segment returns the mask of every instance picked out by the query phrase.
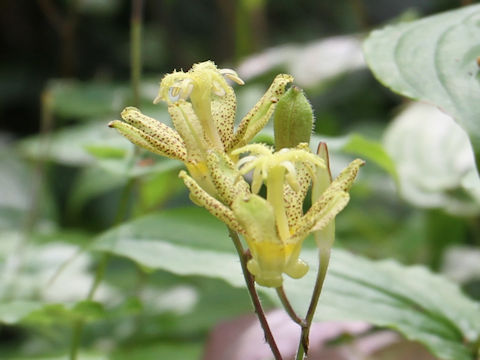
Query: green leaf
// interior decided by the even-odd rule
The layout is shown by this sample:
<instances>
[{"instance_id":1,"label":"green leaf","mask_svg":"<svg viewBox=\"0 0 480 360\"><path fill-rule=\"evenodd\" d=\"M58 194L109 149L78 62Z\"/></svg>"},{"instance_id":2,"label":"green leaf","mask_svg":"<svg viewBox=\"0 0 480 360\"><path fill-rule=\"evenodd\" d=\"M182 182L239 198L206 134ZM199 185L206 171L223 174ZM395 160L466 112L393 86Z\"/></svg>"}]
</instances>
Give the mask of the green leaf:
<instances>
[{"instance_id":1,"label":"green leaf","mask_svg":"<svg viewBox=\"0 0 480 360\"><path fill-rule=\"evenodd\" d=\"M123 158L126 154L127 153L126 149L124 149L112 146L107 146L95 144L88 144L84 146L85 150L90 154L100 159L105 158L109 159L110 158Z\"/></svg>"},{"instance_id":2,"label":"green leaf","mask_svg":"<svg viewBox=\"0 0 480 360\"><path fill-rule=\"evenodd\" d=\"M93 198L106 192L114 190L124 185L128 180L124 177L98 167L90 166L92 167L85 167L76 179L71 193L68 199L68 210L75 214L77 214L84 204Z\"/></svg>"},{"instance_id":3,"label":"green leaf","mask_svg":"<svg viewBox=\"0 0 480 360\"><path fill-rule=\"evenodd\" d=\"M118 152L122 151L126 152L131 151L132 147L130 143L115 132L108 128L108 119L104 119L106 120L90 122L72 126L53 132L47 139L43 139L39 135L28 138L20 142L19 147L21 152L28 157L32 159L47 159L61 164L74 166L90 164L96 160L86 149L101 146L110 148L110 153L114 147Z\"/></svg>"},{"instance_id":4,"label":"green leaf","mask_svg":"<svg viewBox=\"0 0 480 360\"><path fill-rule=\"evenodd\" d=\"M480 305L465 297L456 286L440 276L431 273L423 267L405 267L393 261L375 262L335 249L317 313L316 320L360 320L395 329L408 338L423 343L438 357L445 360L473 360L473 343L480 337ZM219 278L237 287L245 287L239 263L224 226L203 210L193 208L171 210L149 216L124 224L101 235L94 243L94 249L108 252L131 259L143 266L153 269L160 269L182 275L194 275ZM308 261L311 269L305 278L300 280L286 279L287 292L296 295L291 297L292 303L302 314L305 310L312 290L317 265L316 252L311 250L303 253L301 257ZM276 299L274 292L261 288L267 294Z\"/></svg>"},{"instance_id":5,"label":"green leaf","mask_svg":"<svg viewBox=\"0 0 480 360\"><path fill-rule=\"evenodd\" d=\"M40 301L27 301L18 300L5 303L0 303L0 323L11 325L19 322L25 318L30 314L41 309L43 305Z\"/></svg>"},{"instance_id":6,"label":"green leaf","mask_svg":"<svg viewBox=\"0 0 480 360\"><path fill-rule=\"evenodd\" d=\"M401 196L410 203L416 206L424 208L440 208L452 214L466 216L474 216L480 212L480 180L476 172L473 152L466 133L448 116L433 106L428 104L418 102L410 105L401 112L386 129L383 144L394 160L398 171L399 187Z\"/></svg>"},{"instance_id":7,"label":"green leaf","mask_svg":"<svg viewBox=\"0 0 480 360\"><path fill-rule=\"evenodd\" d=\"M94 320L100 318L105 317L106 313L102 304L92 301L82 301L70 304L54 303L47 303L39 301L16 300L14 301L0 303L0 323L11 325L24 322L32 324L41 324L45 325L62 322L73 322L79 320Z\"/></svg>"},{"instance_id":8,"label":"green leaf","mask_svg":"<svg viewBox=\"0 0 480 360\"><path fill-rule=\"evenodd\" d=\"M411 98L425 101L436 105L451 115L467 131L474 150L478 169L480 162L480 127L478 123L480 116L480 76L476 60L480 53L480 28L479 24L480 4L467 7L422 19L417 21L389 26L381 30L373 31L364 43L364 50L368 64L379 81L394 91Z\"/></svg>"},{"instance_id":9,"label":"green leaf","mask_svg":"<svg viewBox=\"0 0 480 360\"><path fill-rule=\"evenodd\" d=\"M373 163L374 163L391 175L395 180L397 177L397 173L394 162L385 150L381 143L368 139L358 134L352 134L347 139L345 143L342 147L342 150L346 153L353 154Z\"/></svg>"},{"instance_id":10,"label":"green leaf","mask_svg":"<svg viewBox=\"0 0 480 360\"><path fill-rule=\"evenodd\" d=\"M324 142L327 144L329 151L334 156L337 154L344 153L351 154L366 160L367 166L371 163L375 164L388 173L393 179L397 179L398 176L395 164L390 156L386 151L383 145L379 142L367 138L362 135L355 133L349 135L344 137L328 138L316 135L312 136L311 146L317 146L320 142ZM335 160L330 162L335 165Z\"/></svg>"},{"instance_id":11,"label":"green leaf","mask_svg":"<svg viewBox=\"0 0 480 360\"><path fill-rule=\"evenodd\" d=\"M180 275L200 275L217 278L222 278L234 286L243 286L243 279L238 272L238 261L234 252L234 248L228 236L227 228L221 225L219 221L196 208L187 208L174 210L144 217L113 229L100 236L92 247L96 250L105 251L130 258L144 267L152 269L162 269ZM222 268L217 267L220 263Z\"/></svg>"},{"instance_id":12,"label":"green leaf","mask_svg":"<svg viewBox=\"0 0 480 360\"><path fill-rule=\"evenodd\" d=\"M408 339L422 343L435 355L440 359L451 360L472 360L474 345L480 335L480 306L461 293L458 286L420 266L404 266L392 260L380 261L372 261L343 251L335 250L332 255L332 259L316 315L316 320L355 320L366 321L375 325L395 329L401 333ZM305 278L298 281L288 280L286 286L287 292L296 294L291 298L294 308L305 309L308 304L307 300L311 293L308 284L314 283L314 274L311 270ZM311 265L316 262L316 255L311 252L302 257Z\"/></svg>"},{"instance_id":13,"label":"green leaf","mask_svg":"<svg viewBox=\"0 0 480 360\"><path fill-rule=\"evenodd\" d=\"M42 186L41 173L23 159L11 148L3 148L0 142L0 212L0 230L17 230L25 226L27 217L29 212L33 211L32 207L35 202L32 197L37 196L38 208L36 210L39 216L39 222L50 225L55 216L55 207L52 199L45 186Z\"/></svg>"},{"instance_id":14,"label":"green leaf","mask_svg":"<svg viewBox=\"0 0 480 360\"><path fill-rule=\"evenodd\" d=\"M86 118L113 114L120 108L126 104L127 98L131 95L127 86L103 82L94 82L88 83L71 80L57 80L50 83L47 89L51 94L53 101L53 111L61 117L67 118L71 117Z\"/></svg>"}]
</instances>

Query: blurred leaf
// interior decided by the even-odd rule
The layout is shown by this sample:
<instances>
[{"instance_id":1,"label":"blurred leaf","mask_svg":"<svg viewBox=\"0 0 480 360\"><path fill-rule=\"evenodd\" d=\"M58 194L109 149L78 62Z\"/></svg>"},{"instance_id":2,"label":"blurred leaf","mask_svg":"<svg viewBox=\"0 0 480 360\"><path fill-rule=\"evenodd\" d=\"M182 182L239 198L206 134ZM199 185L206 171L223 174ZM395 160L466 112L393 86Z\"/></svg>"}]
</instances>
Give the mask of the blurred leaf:
<instances>
[{"instance_id":1,"label":"blurred leaf","mask_svg":"<svg viewBox=\"0 0 480 360\"><path fill-rule=\"evenodd\" d=\"M400 192L403 198L417 206L427 208L441 208L452 214L465 215L471 215L478 214L480 210L480 181L476 173L473 153L466 133L449 117L433 106L421 103L416 103L411 105L398 115L386 130L384 140L384 146L395 162L399 177Z\"/></svg>"},{"instance_id":2,"label":"blurred leaf","mask_svg":"<svg viewBox=\"0 0 480 360\"><path fill-rule=\"evenodd\" d=\"M133 151L134 147L130 142L108 127L108 120L104 120L74 125L57 131L51 134L47 147L43 144L39 136L34 136L19 142L19 150L25 156L34 160L45 159L64 165L75 166L85 166L94 164L116 176L127 177L134 177L168 171L182 167L180 162L149 154L147 158L134 163Z\"/></svg>"},{"instance_id":3,"label":"blurred leaf","mask_svg":"<svg viewBox=\"0 0 480 360\"><path fill-rule=\"evenodd\" d=\"M130 143L107 126L109 120L105 120L86 123L75 125L54 132L49 136L48 146L42 146L41 140L39 136L34 136L24 140L19 143L19 149L23 154L32 159L45 158L58 163L66 165L80 166L93 163L95 158L86 151L86 147L97 146L115 148L119 151L130 151L133 147Z\"/></svg>"},{"instance_id":4,"label":"blurred leaf","mask_svg":"<svg viewBox=\"0 0 480 360\"><path fill-rule=\"evenodd\" d=\"M480 337L480 308L478 304L465 297L455 285L421 267L406 267L392 261L375 262L355 256L343 251L336 250L333 254L331 265L317 315L317 320L353 320L366 321L375 325L391 327L399 331L409 339L421 342L440 358L447 360L472 360L472 351L469 347ZM161 269L182 275L196 275L219 278L235 286L244 286L239 263L223 225L201 209L177 209L145 217L122 225L105 233L96 240L93 248L129 258L144 266L154 269ZM305 251L303 255L312 268L303 280L286 280L287 291L296 294L291 300L295 307L306 309L311 292L317 264L316 251ZM262 288L275 300L274 292Z\"/></svg>"},{"instance_id":5,"label":"blurred leaf","mask_svg":"<svg viewBox=\"0 0 480 360\"><path fill-rule=\"evenodd\" d=\"M114 190L122 186L126 183L127 179L117 174L105 170L101 168L92 166L92 167L85 167L75 181L72 192L69 197L68 202L68 209L73 213L77 213L89 200L106 192Z\"/></svg>"},{"instance_id":6,"label":"blurred leaf","mask_svg":"<svg viewBox=\"0 0 480 360\"><path fill-rule=\"evenodd\" d=\"M375 262L337 250L333 253L331 266L329 270L317 313L315 319L346 320L362 320L378 326L385 326L397 330L408 339L422 343L435 355L440 359L451 360L472 360L474 345L480 335L480 304L469 299L461 293L458 286L420 266L407 267L390 260ZM296 308L305 310L315 275L310 271L305 278L298 281L287 280L287 291L295 294L291 301ZM317 255L310 253L303 257L311 264L315 263Z\"/></svg>"},{"instance_id":7,"label":"blurred leaf","mask_svg":"<svg viewBox=\"0 0 480 360\"><path fill-rule=\"evenodd\" d=\"M92 301L82 301L72 304L46 303L38 301L29 301L15 300L17 301L5 302L0 303L0 323L11 325L23 322L27 322L31 324L46 325L53 323L64 322L71 322L83 319L86 321L105 317L107 313L105 311L102 304Z\"/></svg>"},{"instance_id":8,"label":"blurred leaf","mask_svg":"<svg viewBox=\"0 0 480 360\"><path fill-rule=\"evenodd\" d=\"M80 320L87 321L91 321L105 317L108 314L101 303L93 301L82 301L72 304L45 304L39 309L32 312L22 320L31 324L45 325L61 323L72 323Z\"/></svg>"},{"instance_id":9,"label":"blurred leaf","mask_svg":"<svg viewBox=\"0 0 480 360\"><path fill-rule=\"evenodd\" d=\"M114 175L120 176L123 178L133 178L153 174L158 174L174 170L178 170L183 166L181 162L154 155L150 158L151 153L146 153L147 156L138 160L137 162L132 164L132 159L128 158L122 159L103 159L97 163L98 166Z\"/></svg>"},{"instance_id":10,"label":"blurred leaf","mask_svg":"<svg viewBox=\"0 0 480 360\"><path fill-rule=\"evenodd\" d=\"M377 165L389 174L395 179L397 179L397 174L394 162L385 150L381 143L367 139L359 134L352 134L345 139L345 143L341 146L341 150L346 153L353 154L360 157L368 162L371 162Z\"/></svg>"},{"instance_id":11,"label":"blurred leaf","mask_svg":"<svg viewBox=\"0 0 480 360\"><path fill-rule=\"evenodd\" d=\"M41 223L48 224L54 217L55 210L53 201L43 185L38 171L23 159L12 149L0 149L0 229L11 229L17 230L23 227L26 222L27 214L32 211L37 211ZM36 205L32 197L38 196L38 209L32 209Z\"/></svg>"},{"instance_id":12,"label":"blurred leaf","mask_svg":"<svg viewBox=\"0 0 480 360\"><path fill-rule=\"evenodd\" d=\"M184 184L178 177L177 172L162 171L144 178L139 187L139 192L138 207L141 212L145 213L145 211L151 210L156 208L160 208L163 203L174 196L184 191Z\"/></svg>"},{"instance_id":13,"label":"blurred leaf","mask_svg":"<svg viewBox=\"0 0 480 360\"><path fill-rule=\"evenodd\" d=\"M363 45L367 62L379 81L396 92L408 97L433 103L451 115L468 134L476 156L477 168L480 163L480 129L478 123L480 116L480 104L478 95L480 90L479 68L476 60L480 53L478 24L480 15L480 5L473 5L412 22L389 26L381 30L373 31Z\"/></svg>"},{"instance_id":14,"label":"blurred leaf","mask_svg":"<svg viewBox=\"0 0 480 360\"><path fill-rule=\"evenodd\" d=\"M11 234L2 233L2 240L0 244L0 271L1 275L0 288L1 301L16 299L35 299L48 303L74 303L85 298L91 285L92 279L89 269L91 259L88 253L78 251L80 247L66 243L72 235L60 233L51 236L48 242L41 243L34 233L29 236L29 242L25 242L25 238L20 234L11 233ZM106 284L101 284L96 298L103 300L119 295ZM75 237L86 241L86 234L77 233ZM63 264L68 264L58 274L57 271Z\"/></svg>"},{"instance_id":15,"label":"blurred leaf","mask_svg":"<svg viewBox=\"0 0 480 360\"><path fill-rule=\"evenodd\" d=\"M243 281L238 271L238 261L234 253L234 248L228 236L227 228L223 226L214 218L195 208L186 208L173 210L140 218L133 222L122 225L100 236L93 246L95 250L105 251L130 258L147 268L166 270L181 275L201 275L224 279L236 286L243 286ZM156 240L164 237L165 242ZM223 272L227 277L218 274ZM222 268L217 267L220 263Z\"/></svg>"},{"instance_id":16,"label":"blurred leaf","mask_svg":"<svg viewBox=\"0 0 480 360\"><path fill-rule=\"evenodd\" d=\"M477 279L480 279L480 248L471 246L464 246L458 245L450 247L444 254L444 260L442 268L442 272L448 277L460 283L463 283Z\"/></svg>"},{"instance_id":17,"label":"blurred leaf","mask_svg":"<svg viewBox=\"0 0 480 360\"><path fill-rule=\"evenodd\" d=\"M107 117L118 118L121 110L125 107L131 104L131 90L128 84L120 84L116 83L95 81L86 82L70 80L55 80L50 82L47 88L53 100L53 105L52 109L54 114L62 118L69 119L73 118L78 119L93 119L101 117ZM141 108L145 111L147 108L150 112L163 112L165 109L157 105L153 107L152 102L158 91L158 79L145 80L140 84Z\"/></svg>"},{"instance_id":18,"label":"blurred leaf","mask_svg":"<svg viewBox=\"0 0 480 360\"><path fill-rule=\"evenodd\" d=\"M53 112L63 118L89 118L113 114L126 105L127 97L130 93L127 85L120 86L110 83L83 82L74 80L57 80L50 83L47 89L51 94L53 101Z\"/></svg>"},{"instance_id":19,"label":"blurred leaf","mask_svg":"<svg viewBox=\"0 0 480 360\"><path fill-rule=\"evenodd\" d=\"M315 86L332 79L349 71L353 71L364 67L365 65L361 49L361 43L357 36L336 36L315 41L303 46L291 45L284 45L268 49L260 53L249 57L238 66L237 70L240 76L246 80L259 75L276 70L281 69L293 75L295 79L295 83L302 87L310 87Z\"/></svg>"},{"instance_id":20,"label":"blurred leaf","mask_svg":"<svg viewBox=\"0 0 480 360\"><path fill-rule=\"evenodd\" d=\"M16 300L10 302L0 303L0 323L11 325L19 322L35 311L40 310L43 306L42 302L36 301L28 301Z\"/></svg>"},{"instance_id":21,"label":"blurred leaf","mask_svg":"<svg viewBox=\"0 0 480 360\"><path fill-rule=\"evenodd\" d=\"M123 158L126 154L126 150L124 149L119 148L110 146L96 145L85 145L84 147L87 151L89 153L94 156L98 158Z\"/></svg>"}]
</instances>

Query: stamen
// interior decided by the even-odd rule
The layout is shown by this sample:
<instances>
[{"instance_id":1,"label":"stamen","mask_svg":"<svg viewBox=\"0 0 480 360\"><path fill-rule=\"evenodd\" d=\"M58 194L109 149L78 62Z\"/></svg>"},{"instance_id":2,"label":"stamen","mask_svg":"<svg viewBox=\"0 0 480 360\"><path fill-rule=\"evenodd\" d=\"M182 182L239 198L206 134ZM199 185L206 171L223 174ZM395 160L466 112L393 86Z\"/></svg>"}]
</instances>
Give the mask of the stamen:
<instances>
[{"instance_id":1,"label":"stamen","mask_svg":"<svg viewBox=\"0 0 480 360\"><path fill-rule=\"evenodd\" d=\"M236 165L237 169L241 170L247 163L252 162L257 159L257 157L252 155L241 158Z\"/></svg>"},{"instance_id":2,"label":"stamen","mask_svg":"<svg viewBox=\"0 0 480 360\"><path fill-rule=\"evenodd\" d=\"M168 92L169 98L171 102L176 102L180 97L180 88L178 87L171 87Z\"/></svg>"},{"instance_id":3,"label":"stamen","mask_svg":"<svg viewBox=\"0 0 480 360\"><path fill-rule=\"evenodd\" d=\"M219 72L225 77L231 80L240 85L244 85L245 84L244 82L238 75L234 70L230 69L220 69Z\"/></svg>"},{"instance_id":4,"label":"stamen","mask_svg":"<svg viewBox=\"0 0 480 360\"><path fill-rule=\"evenodd\" d=\"M177 97L179 94L181 89L179 88L181 87L171 87L170 90L170 95L174 97Z\"/></svg>"},{"instance_id":5,"label":"stamen","mask_svg":"<svg viewBox=\"0 0 480 360\"><path fill-rule=\"evenodd\" d=\"M297 179L297 173L295 167L293 163L289 161L285 161L281 163L280 162L280 166L283 166L286 170L285 178L292 189L296 192L298 192L300 188L300 186Z\"/></svg>"}]
</instances>

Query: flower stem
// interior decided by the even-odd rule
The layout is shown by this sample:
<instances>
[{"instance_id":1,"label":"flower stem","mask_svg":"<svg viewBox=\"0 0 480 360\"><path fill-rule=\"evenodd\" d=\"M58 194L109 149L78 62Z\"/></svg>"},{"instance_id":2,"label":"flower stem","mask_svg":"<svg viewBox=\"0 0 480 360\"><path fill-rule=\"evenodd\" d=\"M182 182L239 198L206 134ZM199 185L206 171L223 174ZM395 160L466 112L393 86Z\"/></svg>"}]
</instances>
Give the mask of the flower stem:
<instances>
[{"instance_id":1,"label":"flower stem","mask_svg":"<svg viewBox=\"0 0 480 360\"><path fill-rule=\"evenodd\" d=\"M302 326L301 337L296 357L296 360L302 360L307 359L308 352L309 348L309 338L310 330L314 315L323 286L329 262L330 258L330 248L326 248L321 248L319 251L320 262L315 284L310 303L305 320L305 324L306 325Z\"/></svg>"},{"instance_id":2,"label":"flower stem","mask_svg":"<svg viewBox=\"0 0 480 360\"><path fill-rule=\"evenodd\" d=\"M229 228L229 233L239 256L243 274L254 308L264 333L265 339L272 351L275 360L283 360L270 328L264 311L256 290L253 276L250 273L247 268L247 262L250 256L248 251L245 251L238 234Z\"/></svg>"},{"instance_id":3,"label":"flower stem","mask_svg":"<svg viewBox=\"0 0 480 360\"><path fill-rule=\"evenodd\" d=\"M293 308L290 303L287 296L286 295L283 286L281 286L276 288L276 291L279 298L280 299L285 310L292 320L303 328L306 324L305 320L302 319L298 316Z\"/></svg>"}]
</instances>

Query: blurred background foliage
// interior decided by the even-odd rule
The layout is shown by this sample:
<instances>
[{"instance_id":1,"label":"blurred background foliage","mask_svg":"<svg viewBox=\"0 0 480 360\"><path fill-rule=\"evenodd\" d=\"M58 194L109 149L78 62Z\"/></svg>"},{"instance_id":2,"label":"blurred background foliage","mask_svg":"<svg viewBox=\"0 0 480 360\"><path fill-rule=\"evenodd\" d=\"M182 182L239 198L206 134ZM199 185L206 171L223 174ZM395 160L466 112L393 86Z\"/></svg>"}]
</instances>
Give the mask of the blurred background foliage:
<instances>
[{"instance_id":1,"label":"blurred background foliage","mask_svg":"<svg viewBox=\"0 0 480 360\"><path fill-rule=\"evenodd\" d=\"M94 302L78 303L88 291L99 255L78 250L86 247L96 235L125 220L163 209L190 205L188 197L176 175L180 164L145 153L136 153L129 143L105 125L135 100L130 86L130 0L5 0L0 3L1 48L0 69L0 266L4 267L0 287L1 300L30 299L77 303L74 307L41 308L19 324L0 326L0 353L15 359L26 359L38 355L59 356L67 352L71 335L66 322L80 318L96 323L86 327L84 341L87 349L103 349L114 359L198 359L209 331L218 321L250 311L247 293L218 280L176 275L145 269L119 257L110 260L96 299L107 305ZM427 105L412 105L379 84L364 63L360 43L368 31L389 23L406 21L467 5L471 1L447 0L424 1L366 0L321 1L307 0L145 0L143 15L140 105L143 111L168 124L169 120L164 105L152 105L162 75L175 69L188 69L194 63L212 58L219 66L235 68L248 85L237 89L239 118L247 112L279 71L292 73L311 101L316 117L314 142L326 139L332 153L335 174L355 155L367 158L367 164L353 189L352 202L337 221L337 246L373 258L394 258L406 264L424 264L460 283L468 294L480 300L480 195L470 178L475 175L468 141L445 116ZM83 353L84 359L103 358L94 351ZM432 134L432 123L444 130ZM264 139L271 140L271 130L265 130ZM62 265L66 269L52 279Z\"/></svg>"}]
</instances>

